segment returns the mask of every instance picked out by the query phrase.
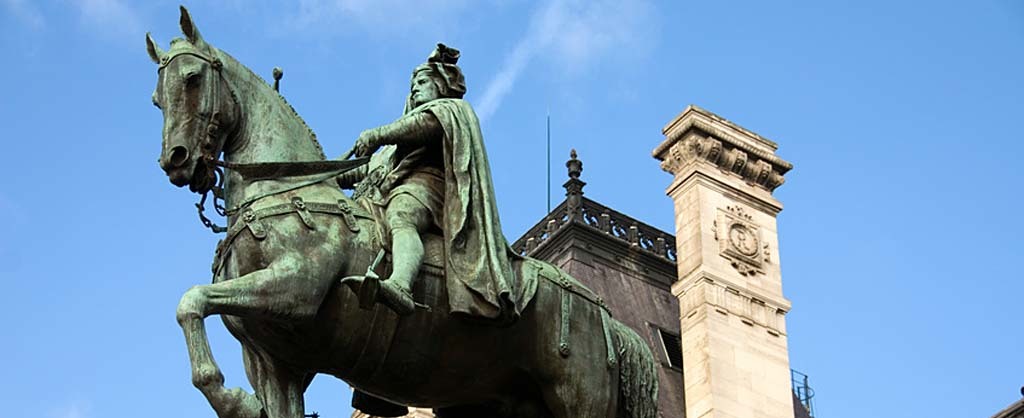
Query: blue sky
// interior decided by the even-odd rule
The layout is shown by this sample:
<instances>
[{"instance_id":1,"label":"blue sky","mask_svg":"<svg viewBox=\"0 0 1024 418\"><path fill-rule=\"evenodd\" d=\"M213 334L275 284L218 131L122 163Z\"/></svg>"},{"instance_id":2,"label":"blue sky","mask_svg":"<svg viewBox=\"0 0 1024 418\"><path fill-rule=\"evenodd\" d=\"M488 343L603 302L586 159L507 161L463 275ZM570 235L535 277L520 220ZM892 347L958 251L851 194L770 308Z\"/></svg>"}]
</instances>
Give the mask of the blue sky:
<instances>
[{"instance_id":1,"label":"blue sky","mask_svg":"<svg viewBox=\"0 0 1024 418\"><path fill-rule=\"evenodd\" d=\"M462 50L470 100L481 114L505 233L513 241L545 213L544 114L552 115L553 201L558 203L568 149L575 146L585 164L586 195L665 230L672 231L672 204L664 192L671 179L649 154L663 138L659 129L692 102L780 143L779 155L796 165L776 194L786 207L779 219L785 295L794 302L788 321L791 366L812 376L819 418L988 416L1017 399L1023 377L1020 295L1024 294L1021 157L1024 147L1019 126L1024 105L1024 4L1014 0L900 2L626 1L424 1L311 0L296 2L235 1L187 3L204 37L269 79L273 66L284 67L283 93L317 133L329 156L345 152L361 131L399 116L411 71L440 40ZM0 167L0 317L2 324L0 403L4 417L77 418L215 416L200 393L190 385L186 350L173 313L180 295L193 284L206 283L216 237L201 227L191 206L196 197L171 185L157 165L162 118L149 102L157 71L145 53L144 33L149 30L162 45L179 34L177 3L112 0L0 1L0 67L4 96L0 103L4 163ZM318 377L307 395L307 406L328 418L348 417L348 387L333 378ZM214 318L208 321L216 355L230 385L246 386L238 345Z\"/></svg>"}]
</instances>

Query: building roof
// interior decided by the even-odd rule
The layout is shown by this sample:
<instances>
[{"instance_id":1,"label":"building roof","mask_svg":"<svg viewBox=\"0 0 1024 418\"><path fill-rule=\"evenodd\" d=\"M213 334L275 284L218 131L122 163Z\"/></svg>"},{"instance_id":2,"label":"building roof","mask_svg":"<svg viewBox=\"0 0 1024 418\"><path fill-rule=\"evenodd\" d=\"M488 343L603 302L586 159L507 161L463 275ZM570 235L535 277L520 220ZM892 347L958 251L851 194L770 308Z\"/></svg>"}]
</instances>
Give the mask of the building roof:
<instances>
[{"instance_id":1,"label":"building roof","mask_svg":"<svg viewBox=\"0 0 1024 418\"><path fill-rule=\"evenodd\" d=\"M553 238L566 231L575 229L592 232L597 240L617 245L624 251L630 251L642 256L657 264L662 264L670 268L675 275L676 249L674 235L663 231L583 196L583 187L587 184L579 179L582 169L582 162L578 160L575 150L572 150L570 160L566 163L570 179L562 186L566 188L566 199L548 214L540 220L512 245L513 249L522 255L539 255L553 242Z\"/></svg>"},{"instance_id":2,"label":"building roof","mask_svg":"<svg viewBox=\"0 0 1024 418\"><path fill-rule=\"evenodd\" d=\"M1021 399L1008 406L1004 409L992 416L992 418L1024 418L1024 399ZM1024 396L1024 387L1021 387L1021 395Z\"/></svg>"}]
</instances>

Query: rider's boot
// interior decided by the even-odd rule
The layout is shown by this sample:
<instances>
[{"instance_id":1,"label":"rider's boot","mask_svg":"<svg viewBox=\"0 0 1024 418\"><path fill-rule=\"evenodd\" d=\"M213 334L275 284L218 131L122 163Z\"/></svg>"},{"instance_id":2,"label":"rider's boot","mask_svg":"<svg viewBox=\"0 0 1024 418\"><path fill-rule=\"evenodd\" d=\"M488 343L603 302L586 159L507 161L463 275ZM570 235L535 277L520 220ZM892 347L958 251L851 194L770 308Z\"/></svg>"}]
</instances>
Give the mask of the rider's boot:
<instances>
[{"instance_id":1,"label":"rider's boot","mask_svg":"<svg viewBox=\"0 0 1024 418\"><path fill-rule=\"evenodd\" d=\"M380 291L377 296L381 302L400 315L409 315L415 311L415 304L411 291L413 282L418 275L424 255L424 248L418 232L414 227L403 227L392 230L392 259L393 263L391 276L380 283Z\"/></svg>"}]
</instances>

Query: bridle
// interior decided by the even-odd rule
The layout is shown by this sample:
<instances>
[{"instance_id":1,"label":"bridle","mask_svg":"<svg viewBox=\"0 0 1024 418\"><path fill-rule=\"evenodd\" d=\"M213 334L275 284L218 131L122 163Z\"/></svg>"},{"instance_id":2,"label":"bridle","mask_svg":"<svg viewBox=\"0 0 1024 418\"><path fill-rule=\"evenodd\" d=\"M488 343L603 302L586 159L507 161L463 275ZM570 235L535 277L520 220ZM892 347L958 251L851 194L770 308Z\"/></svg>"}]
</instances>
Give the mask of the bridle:
<instances>
[{"instance_id":1,"label":"bridle","mask_svg":"<svg viewBox=\"0 0 1024 418\"><path fill-rule=\"evenodd\" d=\"M206 199L212 190L213 196L213 206L216 213L225 217L233 215L241 208L258 200L322 181L367 163L370 159L366 157L349 160L352 155L352 150L340 160L304 162L231 163L218 159L228 136L233 132L222 132L220 112L216 111L220 94L220 84L223 83L234 103L236 112L242 114L241 103L229 80L223 73L223 63L219 58L205 55L197 51L187 50L162 57L158 72L170 64L173 59L179 56L190 55L207 62L219 74L220 82L211 82L208 90L203 97L200 108L214 109L205 117L202 112L198 115L206 120L205 138L201 141L199 160L204 164L206 184L212 185L205 191L192 190L202 195L199 202L195 204L201 223L215 233L228 232L228 227L218 225L204 215ZM233 170L244 178L263 179L296 176L321 175L312 179L259 195L248 199L234 208L228 209L223 205L224 193L225 169Z\"/></svg>"},{"instance_id":2,"label":"bridle","mask_svg":"<svg viewBox=\"0 0 1024 418\"><path fill-rule=\"evenodd\" d=\"M226 209L222 203L224 199L223 187L225 175L222 167L227 167L226 163L218 160L218 156L222 150L227 138L227 133L222 134L221 123L221 115L218 109L221 85L223 83L235 105L235 109L239 109L240 103L236 94L223 72L223 62L215 56L208 56L193 50L187 50L162 57L158 69L158 73L166 67L177 57L187 55L192 56L209 63L211 68L219 75L220 80L207 83L209 87L202 97L198 116L206 120L206 128L202 131L206 134L200 145L199 161L203 163L206 170L204 184L213 185L203 191L192 190L202 195L200 201L195 204L201 223L215 233L227 232L227 228L216 224L204 215L204 209L208 194L213 191L213 204L215 212L221 216L227 216ZM203 108L209 109L204 116Z\"/></svg>"}]
</instances>

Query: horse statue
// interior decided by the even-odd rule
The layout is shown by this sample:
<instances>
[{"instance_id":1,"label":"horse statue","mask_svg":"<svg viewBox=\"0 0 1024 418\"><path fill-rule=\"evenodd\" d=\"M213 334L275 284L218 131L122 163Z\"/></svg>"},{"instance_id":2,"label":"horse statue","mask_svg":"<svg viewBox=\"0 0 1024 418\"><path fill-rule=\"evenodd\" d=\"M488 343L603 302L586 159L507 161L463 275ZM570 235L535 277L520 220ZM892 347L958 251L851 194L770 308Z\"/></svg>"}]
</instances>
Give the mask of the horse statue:
<instances>
[{"instance_id":1,"label":"horse statue","mask_svg":"<svg viewBox=\"0 0 1024 418\"><path fill-rule=\"evenodd\" d=\"M414 293L418 303L429 306L405 317L360 298L362 280L388 268L375 218L359 199L350 198L334 183L334 177L366 160L327 161L312 131L278 92L241 63L203 40L188 11L182 6L180 22L184 38L174 39L166 52L147 34L147 55L160 66L153 102L163 113L162 149L159 163L173 184L203 195L199 214L206 225L226 235L217 246L212 284L195 286L185 292L175 312L187 343L193 385L201 391L220 418L303 418L305 389L318 372L346 380L360 394L392 404L433 408L438 417L655 418L658 379L649 347L634 331L612 318L600 298L556 267L538 260L511 255L517 278L514 289L524 306L517 321L505 327L485 325L449 314L437 240L425 239L428 254ZM204 317L220 315L226 327L242 346L246 374L255 392L226 388L205 333ZM227 227L216 227L201 213L208 193L214 194L214 206L227 217Z\"/></svg>"}]
</instances>

